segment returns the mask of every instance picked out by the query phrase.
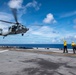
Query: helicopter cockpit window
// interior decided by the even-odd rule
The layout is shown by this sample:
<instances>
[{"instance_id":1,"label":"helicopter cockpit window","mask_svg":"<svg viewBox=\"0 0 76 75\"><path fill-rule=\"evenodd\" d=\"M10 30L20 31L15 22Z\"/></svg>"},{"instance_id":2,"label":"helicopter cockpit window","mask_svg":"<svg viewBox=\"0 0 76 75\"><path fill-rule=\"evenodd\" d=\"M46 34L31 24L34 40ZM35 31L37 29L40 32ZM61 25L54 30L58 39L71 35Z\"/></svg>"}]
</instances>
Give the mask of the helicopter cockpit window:
<instances>
[{"instance_id":1,"label":"helicopter cockpit window","mask_svg":"<svg viewBox=\"0 0 76 75\"><path fill-rule=\"evenodd\" d=\"M18 26L12 26L12 31L16 31L17 27Z\"/></svg>"}]
</instances>

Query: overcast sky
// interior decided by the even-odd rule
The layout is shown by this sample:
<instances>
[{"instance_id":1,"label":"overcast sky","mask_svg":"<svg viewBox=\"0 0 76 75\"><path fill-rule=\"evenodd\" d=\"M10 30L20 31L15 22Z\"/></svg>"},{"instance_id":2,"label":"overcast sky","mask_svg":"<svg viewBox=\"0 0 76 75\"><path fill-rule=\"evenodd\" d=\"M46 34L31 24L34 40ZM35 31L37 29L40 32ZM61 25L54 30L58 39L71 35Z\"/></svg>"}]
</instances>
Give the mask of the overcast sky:
<instances>
[{"instance_id":1,"label":"overcast sky","mask_svg":"<svg viewBox=\"0 0 76 75\"><path fill-rule=\"evenodd\" d=\"M0 44L44 44L59 43L63 43L62 39L66 40L68 43L72 43L70 42L75 41L76 43L76 0L1 0L0 3L0 20L3 20L15 22L11 11L10 8L17 8L18 10L18 16L17 14L19 22L21 23L28 28L29 28L29 31L23 36L20 35L22 34L14 35L7 36L4 40L2 36L0 36ZM9 24L4 23L0 22L0 28L2 28L5 32L8 28Z\"/></svg>"}]
</instances>

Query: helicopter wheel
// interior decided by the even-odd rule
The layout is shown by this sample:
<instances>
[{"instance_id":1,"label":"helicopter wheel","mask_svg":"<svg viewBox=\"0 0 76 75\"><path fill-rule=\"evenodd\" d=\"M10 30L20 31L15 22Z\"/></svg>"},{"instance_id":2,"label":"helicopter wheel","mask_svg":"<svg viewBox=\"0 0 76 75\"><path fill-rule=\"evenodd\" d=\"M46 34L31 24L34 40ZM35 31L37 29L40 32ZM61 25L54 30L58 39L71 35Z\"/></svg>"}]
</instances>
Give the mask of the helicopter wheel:
<instances>
[{"instance_id":1,"label":"helicopter wheel","mask_svg":"<svg viewBox=\"0 0 76 75\"><path fill-rule=\"evenodd\" d=\"M3 40L5 37L4 35Z\"/></svg>"},{"instance_id":2,"label":"helicopter wheel","mask_svg":"<svg viewBox=\"0 0 76 75\"><path fill-rule=\"evenodd\" d=\"M23 33L22 36L24 35Z\"/></svg>"}]
</instances>

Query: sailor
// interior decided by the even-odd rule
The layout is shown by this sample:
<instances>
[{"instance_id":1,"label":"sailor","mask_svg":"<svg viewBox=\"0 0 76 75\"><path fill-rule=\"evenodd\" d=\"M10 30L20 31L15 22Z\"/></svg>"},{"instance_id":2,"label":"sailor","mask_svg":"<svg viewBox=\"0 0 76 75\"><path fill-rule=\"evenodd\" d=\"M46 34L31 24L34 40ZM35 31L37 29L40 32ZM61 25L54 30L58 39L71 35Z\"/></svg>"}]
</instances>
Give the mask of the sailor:
<instances>
[{"instance_id":1,"label":"sailor","mask_svg":"<svg viewBox=\"0 0 76 75\"><path fill-rule=\"evenodd\" d=\"M13 31L16 35L17 26L15 25L13 26L12 27L12 33Z\"/></svg>"},{"instance_id":2,"label":"sailor","mask_svg":"<svg viewBox=\"0 0 76 75\"><path fill-rule=\"evenodd\" d=\"M67 47L67 43L68 42L64 41L64 48L63 53L65 53L65 50L67 54L68 52Z\"/></svg>"},{"instance_id":3,"label":"sailor","mask_svg":"<svg viewBox=\"0 0 76 75\"><path fill-rule=\"evenodd\" d=\"M73 41L71 44L71 45L73 49L73 53L75 54L76 45Z\"/></svg>"}]
</instances>

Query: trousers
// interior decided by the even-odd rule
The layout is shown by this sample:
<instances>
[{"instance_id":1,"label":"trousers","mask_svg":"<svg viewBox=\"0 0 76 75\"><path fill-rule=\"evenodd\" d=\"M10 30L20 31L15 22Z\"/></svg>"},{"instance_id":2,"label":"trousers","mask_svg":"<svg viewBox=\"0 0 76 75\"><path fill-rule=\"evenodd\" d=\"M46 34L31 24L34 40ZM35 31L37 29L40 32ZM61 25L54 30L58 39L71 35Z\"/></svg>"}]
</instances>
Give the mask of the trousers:
<instances>
[{"instance_id":1,"label":"trousers","mask_svg":"<svg viewBox=\"0 0 76 75\"><path fill-rule=\"evenodd\" d=\"M65 53L66 50L66 53L68 53L67 46L64 46L63 54L64 53Z\"/></svg>"}]
</instances>

